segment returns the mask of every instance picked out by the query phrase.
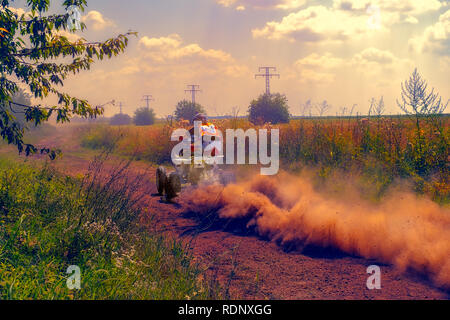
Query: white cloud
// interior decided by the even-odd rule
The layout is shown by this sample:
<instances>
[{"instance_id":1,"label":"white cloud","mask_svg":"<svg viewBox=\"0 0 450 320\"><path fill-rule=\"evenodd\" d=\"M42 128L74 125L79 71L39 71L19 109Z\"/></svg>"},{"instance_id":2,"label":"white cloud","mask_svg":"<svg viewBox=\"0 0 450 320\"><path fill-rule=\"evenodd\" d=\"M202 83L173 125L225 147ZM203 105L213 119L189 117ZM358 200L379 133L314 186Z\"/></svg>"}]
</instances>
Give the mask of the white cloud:
<instances>
[{"instance_id":1,"label":"white cloud","mask_svg":"<svg viewBox=\"0 0 450 320\"><path fill-rule=\"evenodd\" d=\"M86 24L88 28L92 27L94 31L98 31L115 26L115 23L111 20L104 17L100 12L93 10L88 12L88 14L82 17L82 21Z\"/></svg>"},{"instance_id":2,"label":"white cloud","mask_svg":"<svg viewBox=\"0 0 450 320\"><path fill-rule=\"evenodd\" d=\"M333 0L333 6L335 9L351 11L365 11L371 6L380 8L381 11L392 12L396 12L405 14L418 15L431 11L436 11L446 5L438 0Z\"/></svg>"},{"instance_id":3,"label":"white cloud","mask_svg":"<svg viewBox=\"0 0 450 320\"><path fill-rule=\"evenodd\" d=\"M420 53L425 52L433 52L442 55L450 56L450 10L448 10L440 16L438 22L433 25L427 27L424 31L422 35L413 38L409 40L410 48Z\"/></svg>"},{"instance_id":4,"label":"white cloud","mask_svg":"<svg viewBox=\"0 0 450 320\"><path fill-rule=\"evenodd\" d=\"M180 36L176 34L172 34L166 37L154 38L150 38L146 36L140 39L139 44L144 47L148 49L165 49L165 50L178 48L181 44L182 40Z\"/></svg>"},{"instance_id":5,"label":"white cloud","mask_svg":"<svg viewBox=\"0 0 450 320\"><path fill-rule=\"evenodd\" d=\"M155 38L151 38L147 36L142 37L139 42L139 52L138 57L130 61L129 65L121 71L128 73L139 72L145 72L154 73L165 72L175 75L182 73L200 76L205 75L224 75L234 77L239 77L249 72L248 68L237 63L233 57L228 53L221 50L211 49L205 49L196 43L184 44L182 38L177 34L172 34L165 37Z\"/></svg>"},{"instance_id":6,"label":"white cloud","mask_svg":"<svg viewBox=\"0 0 450 320\"><path fill-rule=\"evenodd\" d=\"M414 64L411 60L397 57L389 51L379 49L371 47L363 50L359 53L354 55L350 62L350 67L364 76L372 79L379 85L382 83L386 83L386 77L390 77L390 82L394 79L396 74L400 74L406 70L411 70L414 68Z\"/></svg>"},{"instance_id":7,"label":"white cloud","mask_svg":"<svg viewBox=\"0 0 450 320\"><path fill-rule=\"evenodd\" d=\"M328 52L322 55L314 53L298 60L294 64L294 68L298 73L301 82L310 82L318 84L328 84L334 82L337 76L344 73L349 70L356 72L368 77L376 76L394 70L403 70L406 68L411 68L412 64L410 60L397 57L389 51L379 49L371 47L365 49L358 53L347 59L337 57Z\"/></svg>"},{"instance_id":8,"label":"white cloud","mask_svg":"<svg viewBox=\"0 0 450 320\"><path fill-rule=\"evenodd\" d=\"M298 72L298 76L301 82L305 83L324 84L328 84L334 82L336 75L335 73L337 69L345 65L346 61L343 59L334 56L328 52L320 56L318 53L313 53L301 59L297 60L294 64L294 69Z\"/></svg>"},{"instance_id":9,"label":"white cloud","mask_svg":"<svg viewBox=\"0 0 450 320\"><path fill-rule=\"evenodd\" d=\"M409 16L405 18L404 21L404 22L408 23L415 24L419 23L419 21L416 17L410 16Z\"/></svg>"},{"instance_id":10,"label":"white cloud","mask_svg":"<svg viewBox=\"0 0 450 320\"><path fill-rule=\"evenodd\" d=\"M80 40L82 37L74 33L65 30L61 30L53 34L66 37L69 41L74 42Z\"/></svg>"},{"instance_id":11,"label":"white cloud","mask_svg":"<svg viewBox=\"0 0 450 320\"><path fill-rule=\"evenodd\" d=\"M344 60L340 58L335 57L330 53L328 52L323 55L320 55L316 53L313 53L304 58L300 59L295 62L295 66L299 68L304 68L302 67L311 68L330 69L335 68L341 66L344 62Z\"/></svg>"},{"instance_id":12,"label":"white cloud","mask_svg":"<svg viewBox=\"0 0 450 320\"><path fill-rule=\"evenodd\" d=\"M321 6L311 6L289 14L280 21L269 21L264 27L252 30L254 38L281 39L287 39L291 41L312 42L324 40L335 40L339 41L370 34L377 30L387 32L392 25L399 23L417 24L419 21L418 16L428 12L434 12L447 5L437 0L334 0L331 7Z\"/></svg>"},{"instance_id":13,"label":"white cloud","mask_svg":"<svg viewBox=\"0 0 450 320\"><path fill-rule=\"evenodd\" d=\"M152 60L160 62L168 62L178 60L185 60L186 62L193 61L212 61L224 63L233 63L234 61L230 54L220 50L210 49L206 50L202 48L197 44L191 44L183 45L183 41L178 34L172 34L166 37L154 38L150 38L146 36L140 39L139 44L143 56Z\"/></svg>"},{"instance_id":14,"label":"white cloud","mask_svg":"<svg viewBox=\"0 0 450 320\"><path fill-rule=\"evenodd\" d=\"M217 3L225 7L232 7L238 10L245 10L245 8L249 7L257 9L277 9L286 10L298 8L304 5L308 0L216 0Z\"/></svg>"},{"instance_id":15,"label":"white cloud","mask_svg":"<svg viewBox=\"0 0 450 320\"><path fill-rule=\"evenodd\" d=\"M284 1L277 1L278 3L274 8L287 10L301 7L303 5L308 1L306 0L286 0Z\"/></svg>"},{"instance_id":16,"label":"white cloud","mask_svg":"<svg viewBox=\"0 0 450 320\"><path fill-rule=\"evenodd\" d=\"M340 10L361 14L370 12L379 14L381 21L386 27L397 23L409 23L414 24L418 23L417 17L425 13L436 11L445 6L445 4L438 0L333 0L333 9Z\"/></svg>"},{"instance_id":17,"label":"white cloud","mask_svg":"<svg viewBox=\"0 0 450 320\"><path fill-rule=\"evenodd\" d=\"M266 26L261 29L256 29L252 30L254 38L281 39L288 39L292 41L311 42L315 42L325 40L335 40L340 41L361 36L373 31L368 21L368 16L364 15L354 15L349 12L331 9L323 6L312 6L294 13L292 13L285 17L279 22L274 21L266 23Z\"/></svg>"},{"instance_id":18,"label":"white cloud","mask_svg":"<svg viewBox=\"0 0 450 320\"><path fill-rule=\"evenodd\" d=\"M376 64L383 65L392 64L400 60L394 56L390 51L385 51L375 48L371 47L363 50L363 51L355 55L353 59L354 63L366 66L370 64Z\"/></svg>"}]
</instances>

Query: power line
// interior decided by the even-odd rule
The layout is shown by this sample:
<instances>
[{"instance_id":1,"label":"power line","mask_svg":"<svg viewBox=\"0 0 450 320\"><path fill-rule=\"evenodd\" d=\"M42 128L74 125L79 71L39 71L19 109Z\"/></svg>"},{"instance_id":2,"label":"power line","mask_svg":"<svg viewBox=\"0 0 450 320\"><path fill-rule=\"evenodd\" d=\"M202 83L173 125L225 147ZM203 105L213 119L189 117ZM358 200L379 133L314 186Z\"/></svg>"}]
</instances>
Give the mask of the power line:
<instances>
[{"instance_id":1,"label":"power line","mask_svg":"<svg viewBox=\"0 0 450 320\"><path fill-rule=\"evenodd\" d=\"M147 108L149 108L149 105L150 101L154 101L153 97L151 96L153 95L143 95L143 99L142 100L146 101Z\"/></svg>"},{"instance_id":2,"label":"power line","mask_svg":"<svg viewBox=\"0 0 450 320\"><path fill-rule=\"evenodd\" d=\"M194 85L188 85L186 86L190 88L191 89L185 90L185 94L187 92L191 92L192 96L192 103L195 104L196 99L195 101L196 93L198 92L202 92L202 90L199 90L200 86L198 85L192 84Z\"/></svg>"},{"instance_id":3,"label":"power line","mask_svg":"<svg viewBox=\"0 0 450 320\"><path fill-rule=\"evenodd\" d=\"M270 70L276 71L276 67L259 67L259 71L260 73L263 69L265 72L265 73L255 75L255 79L259 77L265 77L266 85L266 94L270 95L270 80L272 77L276 77L280 78L280 75L278 74L272 74L271 75Z\"/></svg>"},{"instance_id":4,"label":"power line","mask_svg":"<svg viewBox=\"0 0 450 320\"><path fill-rule=\"evenodd\" d=\"M123 110L123 103L121 102L119 102L120 114L124 113L122 112Z\"/></svg>"}]
</instances>

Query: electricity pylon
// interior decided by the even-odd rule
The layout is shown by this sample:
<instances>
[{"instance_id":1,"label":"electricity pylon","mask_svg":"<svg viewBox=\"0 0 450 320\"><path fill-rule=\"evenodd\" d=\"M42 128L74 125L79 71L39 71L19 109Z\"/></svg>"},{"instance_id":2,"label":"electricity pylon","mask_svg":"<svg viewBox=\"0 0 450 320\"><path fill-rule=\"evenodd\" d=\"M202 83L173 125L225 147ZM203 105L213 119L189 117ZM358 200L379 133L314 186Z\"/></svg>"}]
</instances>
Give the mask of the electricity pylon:
<instances>
[{"instance_id":1,"label":"electricity pylon","mask_svg":"<svg viewBox=\"0 0 450 320\"><path fill-rule=\"evenodd\" d=\"M259 72L260 72L265 69L265 73L255 75L255 79L259 77L265 77L266 85L266 94L270 95L270 80L272 77L276 77L280 78L280 75L278 74L272 74L271 75L270 70L276 71L276 67L259 67Z\"/></svg>"},{"instance_id":2,"label":"electricity pylon","mask_svg":"<svg viewBox=\"0 0 450 320\"><path fill-rule=\"evenodd\" d=\"M143 99L142 100L146 101L147 110L149 107L149 105L150 101L154 101L153 97L151 96L153 95L143 95Z\"/></svg>"},{"instance_id":3,"label":"electricity pylon","mask_svg":"<svg viewBox=\"0 0 450 320\"><path fill-rule=\"evenodd\" d=\"M198 88L201 86L193 84L195 85L188 85L186 86L190 88L191 89L185 90L185 94L187 92L191 92L192 96L192 103L195 104L195 97L197 92L203 92Z\"/></svg>"}]
</instances>

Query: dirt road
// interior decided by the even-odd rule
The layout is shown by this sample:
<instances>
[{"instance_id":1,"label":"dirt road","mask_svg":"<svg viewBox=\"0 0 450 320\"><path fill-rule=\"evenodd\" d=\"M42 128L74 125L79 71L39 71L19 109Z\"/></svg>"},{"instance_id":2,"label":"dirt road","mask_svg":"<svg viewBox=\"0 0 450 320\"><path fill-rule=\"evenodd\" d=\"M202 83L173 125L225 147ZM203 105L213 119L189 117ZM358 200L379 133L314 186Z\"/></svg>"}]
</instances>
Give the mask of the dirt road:
<instances>
[{"instance_id":1,"label":"dirt road","mask_svg":"<svg viewBox=\"0 0 450 320\"><path fill-rule=\"evenodd\" d=\"M202 230L197 221L187 214L183 194L178 198L177 203L170 204L163 201L157 196L154 181L155 168L141 162L133 163L134 171L147 170L148 180L142 182L142 187L148 187L151 191L145 198L146 215L154 215L155 219L153 225L160 230L190 244L195 260L208 269L209 276L219 281L221 286L231 298L256 299L449 299L450 294L435 287L425 277L410 273L401 273L391 266L333 251L325 251L319 248L308 248L302 252L290 251L277 245L241 230L224 229L219 226L212 229ZM69 142L70 135L61 134L44 142L48 146L59 146L65 153L63 159L58 160L58 166L69 174L86 172L90 157L83 154L82 148ZM366 272L367 266L374 264L380 265L382 273L380 290L367 290L366 281L369 276Z\"/></svg>"}]
</instances>

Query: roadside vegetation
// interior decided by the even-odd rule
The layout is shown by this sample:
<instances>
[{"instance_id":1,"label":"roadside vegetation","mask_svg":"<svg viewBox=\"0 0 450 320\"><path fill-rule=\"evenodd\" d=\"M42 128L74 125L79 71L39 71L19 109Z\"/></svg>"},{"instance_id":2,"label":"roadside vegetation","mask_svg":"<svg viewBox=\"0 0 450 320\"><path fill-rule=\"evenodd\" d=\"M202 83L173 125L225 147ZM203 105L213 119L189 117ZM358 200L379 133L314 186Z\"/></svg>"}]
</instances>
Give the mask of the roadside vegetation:
<instances>
[{"instance_id":1,"label":"roadside vegetation","mask_svg":"<svg viewBox=\"0 0 450 320\"><path fill-rule=\"evenodd\" d=\"M162 164L171 161L171 152L172 144L170 141L170 136L173 128L169 125L159 124L151 126L120 126L98 125L91 125L77 128L75 135L81 137L81 146L96 150L109 149L113 150L115 154L132 157L137 160L143 160L154 163Z\"/></svg>"},{"instance_id":2,"label":"roadside vegetation","mask_svg":"<svg viewBox=\"0 0 450 320\"><path fill-rule=\"evenodd\" d=\"M155 117L156 117L153 109L146 107L141 107L136 110L134 116L133 120L135 125L140 126L144 126L151 125L155 123Z\"/></svg>"},{"instance_id":3,"label":"roadside vegetation","mask_svg":"<svg viewBox=\"0 0 450 320\"><path fill-rule=\"evenodd\" d=\"M248 111L248 118L251 123L256 124L263 124L269 122L273 124L284 123L288 123L290 117L288 103L286 96L278 93L276 94L264 94L260 96L256 99L251 102Z\"/></svg>"},{"instance_id":4,"label":"roadside vegetation","mask_svg":"<svg viewBox=\"0 0 450 320\"><path fill-rule=\"evenodd\" d=\"M141 211L139 203L141 197L137 190L142 190L139 176L133 177L128 171L128 163L123 162L107 172L104 167L104 157L100 156L93 161L86 177L74 178L63 175L48 165L37 167L5 160L0 160L0 299L198 299L215 297L204 282L202 272L193 262L186 248L179 242L171 240L140 222ZM66 271L70 265L79 266L81 273L81 290L69 290L66 283L69 276Z\"/></svg>"},{"instance_id":5,"label":"roadside vegetation","mask_svg":"<svg viewBox=\"0 0 450 320\"><path fill-rule=\"evenodd\" d=\"M450 199L449 174L449 161L450 117L443 115L435 119L439 124L439 131L423 117L419 141L415 125L406 117L386 117L352 118L346 117L327 119L305 119L291 120L289 124L272 126L280 129L280 162L283 169L291 171L298 171L305 167L315 168L320 179L328 179L336 170L360 175L362 185L366 183L376 199L381 196L397 179L407 179L417 192L431 196L437 202L448 203ZM170 134L175 127L176 123L171 126L167 124L143 128L133 127L90 126L79 128L83 146L91 149L113 148L117 154L160 164L170 162L170 154L173 144L170 140ZM243 119L213 121L221 130L238 127L245 130L249 128L268 128L268 125L256 126Z\"/></svg>"},{"instance_id":6,"label":"roadside vegetation","mask_svg":"<svg viewBox=\"0 0 450 320\"><path fill-rule=\"evenodd\" d=\"M184 120L192 122L193 118L199 113L205 113L204 107L197 103L190 102L186 100L182 100L177 103L174 113L175 119L179 121Z\"/></svg>"}]
</instances>

